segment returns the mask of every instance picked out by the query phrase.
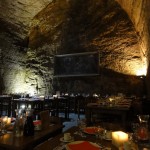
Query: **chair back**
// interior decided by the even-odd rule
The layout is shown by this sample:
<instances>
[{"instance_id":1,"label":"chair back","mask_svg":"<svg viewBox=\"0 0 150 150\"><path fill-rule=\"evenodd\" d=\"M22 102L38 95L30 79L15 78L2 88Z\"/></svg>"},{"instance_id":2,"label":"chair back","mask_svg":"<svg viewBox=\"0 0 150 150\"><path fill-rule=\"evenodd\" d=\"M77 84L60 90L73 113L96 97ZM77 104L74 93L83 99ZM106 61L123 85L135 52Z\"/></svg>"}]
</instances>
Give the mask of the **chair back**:
<instances>
[{"instance_id":1,"label":"chair back","mask_svg":"<svg viewBox=\"0 0 150 150\"><path fill-rule=\"evenodd\" d=\"M50 115L48 110L44 111L42 111L40 112L40 116L42 127L42 129L45 129L49 127L50 123Z\"/></svg>"}]
</instances>

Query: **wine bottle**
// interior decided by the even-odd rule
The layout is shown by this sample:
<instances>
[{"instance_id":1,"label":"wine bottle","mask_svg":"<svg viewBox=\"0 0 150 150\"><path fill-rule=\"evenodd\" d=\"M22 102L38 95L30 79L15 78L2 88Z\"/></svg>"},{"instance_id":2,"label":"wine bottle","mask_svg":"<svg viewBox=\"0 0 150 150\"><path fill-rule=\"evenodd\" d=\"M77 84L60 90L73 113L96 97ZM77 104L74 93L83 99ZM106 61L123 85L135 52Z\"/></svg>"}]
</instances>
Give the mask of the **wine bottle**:
<instances>
[{"instance_id":1,"label":"wine bottle","mask_svg":"<svg viewBox=\"0 0 150 150\"><path fill-rule=\"evenodd\" d=\"M26 136L33 136L34 134L34 126L32 116L27 116L24 126L24 130L23 135Z\"/></svg>"}]
</instances>

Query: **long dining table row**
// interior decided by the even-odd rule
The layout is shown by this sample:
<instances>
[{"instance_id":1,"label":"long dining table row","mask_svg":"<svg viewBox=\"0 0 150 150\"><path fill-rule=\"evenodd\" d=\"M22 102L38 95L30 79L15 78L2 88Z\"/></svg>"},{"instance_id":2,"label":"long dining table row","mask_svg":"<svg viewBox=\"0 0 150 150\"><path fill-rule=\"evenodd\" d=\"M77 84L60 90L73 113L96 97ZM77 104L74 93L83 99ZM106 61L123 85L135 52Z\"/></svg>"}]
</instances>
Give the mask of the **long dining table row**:
<instances>
[{"instance_id":1,"label":"long dining table row","mask_svg":"<svg viewBox=\"0 0 150 150\"><path fill-rule=\"evenodd\" d=\"M40 97L26 98L14 98L8 95L2 95L4 96L0 96L0 116L4 116L5 115L15 117L16 115L15 109L25 109L27 108L34 109L34 113L35 115L39 113L41 111L45 110L49 110L52 115L54 116L58 116L60 111L63 112L64 112L64 116L66 119L70 117L69 116L70 102L68 97L49 97L48 99L44 97Z\"/></svg>"},{"instance_id":2,"label":"long dining table row","mask_svg":"<svg viewBox=\"0 0 150 150\"><path fill-rule=\"evenodd\" d=\"M65 119L69 119L69 113L71 112L78 113L78 116L79 118L81 113L85 113L85 107L88 102L92 100L92 98L90 97L85 97L80 95L76 96L65 96L67 95L59 96L55 96L57 95L51 96L46 96L22 97L16 97L9 95L0 95L0 116L6 115L9 116L15 117L15 109L25 108L29 108L34 109L35 114L41 111L45 110L49 110L52 115L54 116L58 116L59 114L59 112L63 112L64 114Z\"/></svg>"}]
</instances>

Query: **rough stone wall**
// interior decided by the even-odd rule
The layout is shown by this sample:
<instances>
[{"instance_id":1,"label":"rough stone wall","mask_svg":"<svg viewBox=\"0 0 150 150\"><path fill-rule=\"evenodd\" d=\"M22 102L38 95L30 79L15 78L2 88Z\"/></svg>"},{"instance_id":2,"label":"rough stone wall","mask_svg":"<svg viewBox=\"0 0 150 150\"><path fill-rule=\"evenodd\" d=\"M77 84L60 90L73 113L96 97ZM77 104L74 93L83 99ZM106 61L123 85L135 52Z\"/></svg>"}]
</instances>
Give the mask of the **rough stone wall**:
<instances>
[{"instance_id":1,"label":"rough stone wall","mask_svg":"<svg viewBox=\"0 0 150 150\"><path fill-rule=\"evenodd\" d=\"M128 1L124 0L116 0L122 7L127 13L132 21L136 29L136 31L139 35L139 40L143 54L147 56L147 49L148 51L150 46L149 42L150 40L149 31L149 17L150 19L149 13L150 15L149 11L150 1L148 0L135 0L137 1L133 0Z\"/></svg>"},{"instance_id":2,"label":"rough stone wall","mask_svg":"<svg viewBox=\"0 0 150 150\"><path fill-rule=\"evenodd\" d=\"M136 67L139 69L142 61L140 50L140 47L138 43L138 36L136 32L132 23L126 14L121 8L115 1L104 1L90 0L85 2L84 0L80 1L70 1L69 3L64 0L60 1L56 1L50 4L38 14L35 17L33 21L33 27L31 30L29 38L29 45L31 49L35 49L38 47L39 52L41 47L45 44L49 44L49 49L46 51L54 51L53 55L54 54L74 53L78 52L95 51L100 51L100 77L82 78L76 78L58 79L54 78L53 82L53 86L55 90L59 90L65 92L77 92L81 93L90 92L109 93L116 93L120 92L129 93L142 93L140 88L133 89L141 82L139 80L130 76L125 75L136 75ZM131 89L128 88L129 84L130 84Z\"/></svg>"},{"instance_id":3,"label":"rough stone wall","mask_svg":"<svg viewBox=\"0 0 150 150\"><path fill-rule=\"evenodd\" d=\"M122 7L127 13L131 19L135 27L137 32L139 35L139 43L141 47L143 58L143 62L145 63L147 70L146 84L147 88L147 93L149 98L147 99L150 99L150 85L148 84L150 81L150 75L149 71L150 65L149 66L150 62L150 10L149 12L150 5L150 1L148 0L132 0L128 1L124 0L116 0Z\"/></svg>"},{"instance_id":4,"label":"rough stone wall","mask_svg":"<svg viewBox=\"0 0 150 150\"><path fill-rule=\"evenodd\" d=\"M128 94L133 94L140 95L142 92L142 81L137 77L135 75L138 68L142 67L142 57L139 44L139 38L133 25L128 16L118 4L113 0L73 0L69 1L63 0L56 0L51 2L40 12L33 18L33 22L31 23L28 41L29 43L29 48L20 51L20 47L15 47L14 37L6 38L8 36L1 36L5 44L1 44L0 47L2 49L3 57L6 58L2 66L1 76L4 81L5 90L2 91L9 93L12 92L25 92L32 91L32 94L48 94L58 90L62 92L87 93L118 94L116 93L121 92ZM57 54L69 53L86 52L89 51L100 51L100 75L95 77L67 78L53 78L54 55ZM10 45L6 42L10 40ZM19 87L17 91L15 87Z\"/></svg>"},{"instance_id":5,"label":"rough stone wall","mask_svg":"<svg viewBox=\"0 0 150 150\"><path fill-rule=\"evenodd\" d=\"M5 24L4 28L7 24L7 30L8 28L9 32L14 34L20 38L23 39L25 39L29 30L30 24L32 20L32 19L35 15L49 4L52 0L12 0L14 1L8 0L0 0L0 20L5 22Z\"/></svg>"},{"instance_id":6,"label":"rough stone wall","mask_svg":"<svg viewBox=\"0 0 150 150\"><path fill-rule=\"evenodd\" d=\"M1 32L0 36L0 40L1 58L1 65L0 69L1 77L0 81L1 89L0 93L9 93L16 92L18 91L13 91L13 88L11 88L15 86L19 89L23 88L21 83L24 81L25 74L24 73L26 59L26 55L22 52L19 51L20 47L18 47L14 44L15 42L13 38L8 34L4 33L6 32Z\"/></svg>"}]
</instances>

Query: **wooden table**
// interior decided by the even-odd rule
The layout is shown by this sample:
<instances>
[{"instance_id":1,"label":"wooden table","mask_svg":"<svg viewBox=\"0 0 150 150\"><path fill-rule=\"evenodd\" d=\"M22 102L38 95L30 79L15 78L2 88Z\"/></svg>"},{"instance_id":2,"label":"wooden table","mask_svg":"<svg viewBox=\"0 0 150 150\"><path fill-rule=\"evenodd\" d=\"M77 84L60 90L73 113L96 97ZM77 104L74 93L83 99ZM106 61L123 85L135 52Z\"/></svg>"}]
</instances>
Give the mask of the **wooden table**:
<instances>
[{"instance_id":1,"label":"wooden table","mask_svg":"<svg viewBox=\"0 0 150 150\"><path fill-rule=\"evenodd\" d=\"M36 130L34 136L30 136L26 137L25 136L19 137L15 137L13 133L8 133L2 136L0 136L0 150L31 150L37 145L48 139L57 135L61 133L62 131L63 125L56 124L52 126L49 126L49 128L45 130L37 131Z\"/></svg>"},{"instance_id":2,"label":"wooden table","mask_svg":"<svg viewBox=\"0 0 150 150\"><path fill-rule=\"evenodd\" d=\"M59 116L59 112L63 111L65 116L65 119L69 119L69 111L70 107L69 109L70 104L68 98L64 97L59 97L55 98L53 97L49 97L48 99L32 98L27 98L13 99L12 102L12 116L15 117L15 109L20 109L23 104L25 107L26 108L31 107L31 109L34 109L34 112L40 112L40 111L49 109L49 111L53 110L55 111L53 115L55 116Z\"/></svg>"},{"instance_id":3,"label":"wooden table","mask_svg":"<svg viewBox=\"0 0 150 150\"><path fill-rule=\"evenodd\" d=\"M60 117L59 116L60 111L62 113L64 113L64 117L65 119L69 119L69 118L70 102L68 97L65 97L62 96L58 97L49 97L44 100L44 108L45 110L49 110L50 111L52 115Z\"/></svg>"},{"instance_id":4,"label":"wooden table","mask_svg":"<svg viewBox=\"0 0 150 150\"><path fill-rule=\"evenodd\" d=\"M108 106L99 105L95 103L91 103L91 104L89 103L86 107L86 114L85 114L86 116L87 124L91 125L89 124L91 124L93 120L92 116L93 118L93 114L97 114L101 116L104 115L108 115L110 118L116 116L121 118L121 124L124 129L126 129L126 125L127 115L130 109L130 105L129 107L110 106L106 105Z\"/></svg>"},{"instance_id":5,"label":"wooden table","mask_svg":"<svg viewBox=\"0 0 150 150\"><path fill-rule=\"evenodd\" d=\"M36 147L35 150L52 150L58 146L62 147L61 146L60 138L62 138L64 134L65 133L61 133L61 134L52 139L48 141L46 141L42 144ZM96 142L96 140L95 135L90 135L86 134L86 137L81 137L81 136L77 134L73 134L78 131L78 127L74 127L76 126L72 127L65 132L67 132L71 133L71 136L74 137L74 141L87 141ZM113 145L112 145L111 141L102 140L102 143L103 145L111 148L111 150L117 150L117 148ZM62 150L66 150L64 149L66 148L62 149Z\"/></svg>"}]
</instances>

